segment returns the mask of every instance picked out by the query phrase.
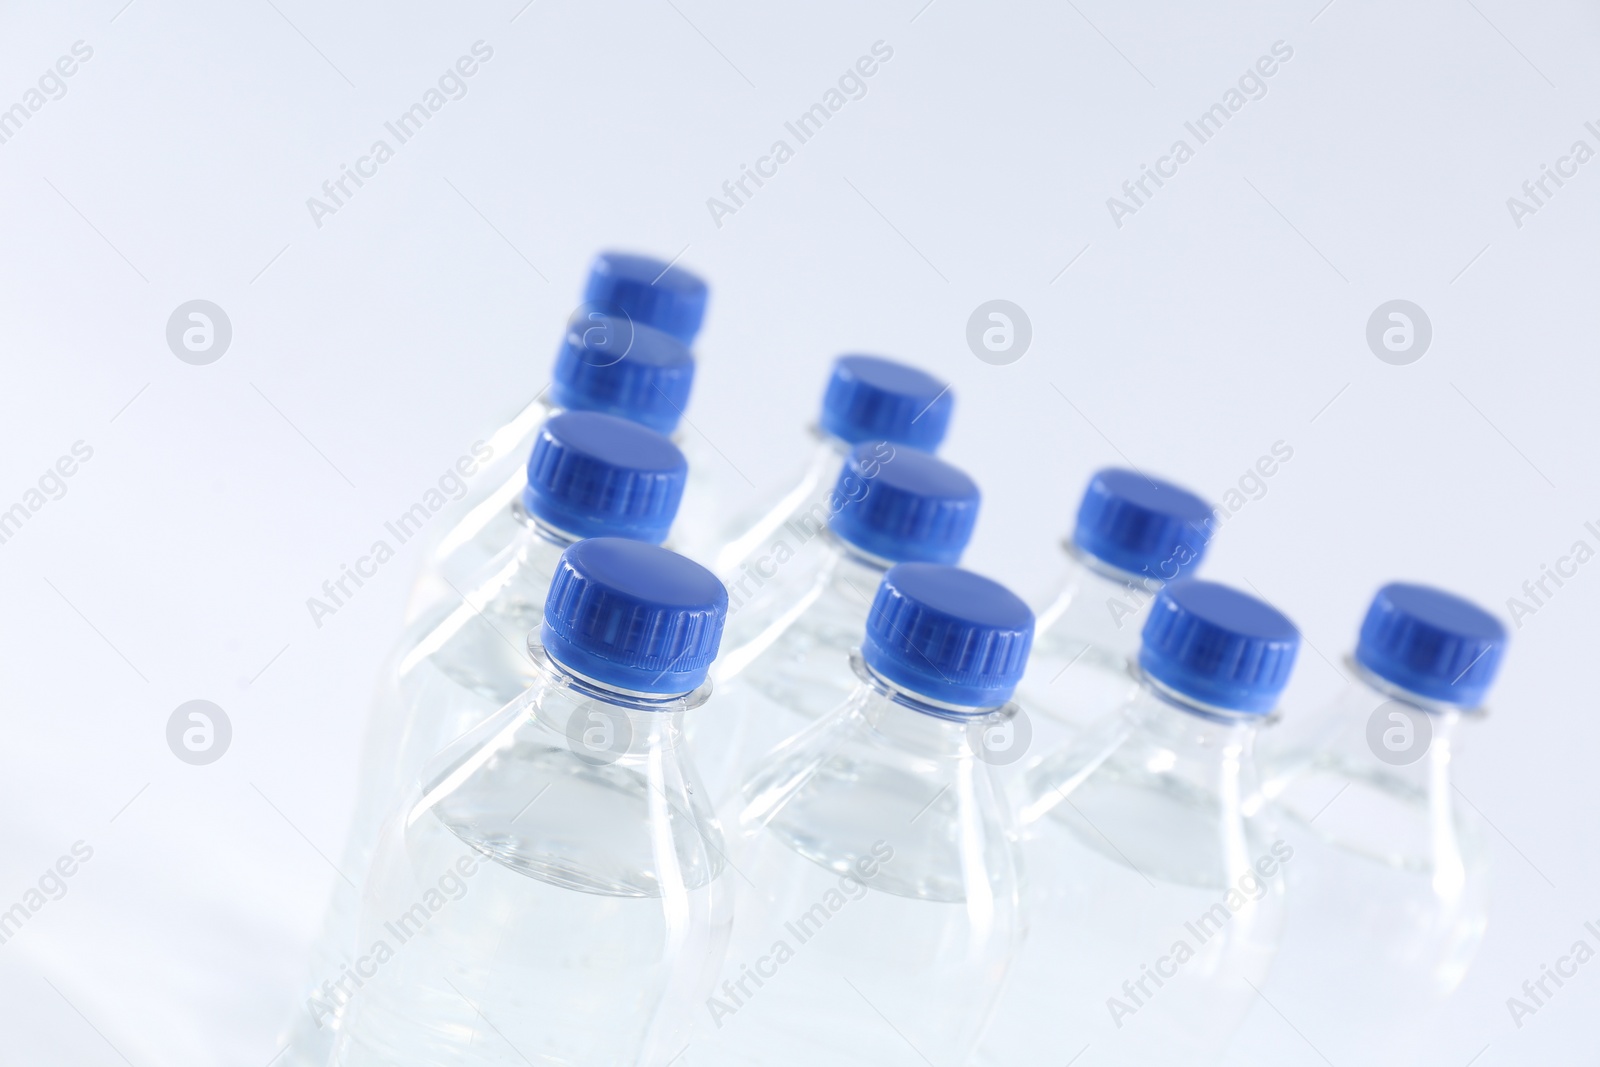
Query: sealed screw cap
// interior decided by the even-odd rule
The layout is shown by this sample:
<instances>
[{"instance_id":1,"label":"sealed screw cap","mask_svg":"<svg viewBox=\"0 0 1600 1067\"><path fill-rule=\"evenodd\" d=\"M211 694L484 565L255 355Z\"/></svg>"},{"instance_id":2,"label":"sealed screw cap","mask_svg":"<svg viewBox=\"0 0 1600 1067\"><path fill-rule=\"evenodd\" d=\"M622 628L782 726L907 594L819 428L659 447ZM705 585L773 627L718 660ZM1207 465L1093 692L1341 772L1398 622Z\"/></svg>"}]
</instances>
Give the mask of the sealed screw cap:
<instances>
[{"instance_id":1,"label":"sealed screw cap","mask_svg":"<svg viewBox=\"0 0 1600 1067\"><path fill-rule=\"evenodd\" d=\"M687 478L687 463L678 448L661 434L629 420L597 412L568 411L548 419L537 435L529 460L523 503L528 512L562 531L580 537L615 536L656 543L664 540L675 516Z\"/></svg>"},{"instance_id":2,"label":"sealed screw cap","mask_svg":"<svg viewBox=\"0 0 1600 1067\"><path fill-rule=\"evenodd\" d=\"M1381 588L1374 597L1360 631L1355 659L1365 668L1394 685L1427 699L1470 708L1481 705L1500 667L1508 638L1504 626L1486 611L1456 595L1424 585L1392 583Z\"/></svg>"},{"instance_id":3,"label":"sealed screw cap","mask_svg":"<svg viewBox=\"0 0 1600 1067\"><path fill-rule=\"evenodd\" d=\"M839 508L829 523L834 534L870 555L894 562L957 563L970 538L976 521L980 497L977 485L959 469L933 456L909 449L895 450L885 442L866 442L854 449L836 484L834 499Z\"/></svg>"},{"instance_id":4,"label":"sealed screw cap","mask_svg":"<svg viewBox=\"0 0 1600 1067\"><path fill-rule=\"evenodd\" d=\"M1131 470L1108 468L1095 473L1087 486L1077 516L1073 540L1081 550L1119 570L1170 582L1193 570L1204 556L1209 536L1207 525L1212 510L1201 498L1171 482L1150 478Z\"/></svg>"},{"instance_id":5,"label":"sealed screw cap","mask_svg":"<svg viewBox=\"0 0 1600 1067\"><path fill-rule=\"evenodd\" d=\"M704 280L685 268L649 256L610 251L599 254L592 265L584 294L585 303L601 309L620 311L635 323L668 333L686 344L692 344L702 325L708 298L708 287Z\"/></svg>"},{"instance_id":6,"label":"sealed screw cap","mask_svg":"<svg viewBox=\"0 0 1600 1067\"><path fill-rule=\"evenodd\" d=\"M552 657L580 674L631 691L664 695L687 693L702 685L719 647L728 604L726 589L711 572L685 557L654 545L619 538L603 537L577 542L563 553L548 591L540 642Z\"/></svg>"},{"instance_id":7,"label":"sealed screw cap","mask_svg":"<svg viewBox=\"0 0 1600 1067\"><path fill-rule=\"evenodd\" d=\"M879 439L929 452L937 450L947 431L954 402L948 384L914 367L881 357L866 355L847 355L837 358L824 395L820 424L824 431L853 445L868 440Z\"/></svg>"},{"instance_id":8,"label":"sealed screw cap","mask_svg":"<svg viewBox=\"0 0 1600 1067\"><path fill-rule=\"evenodd\" d=\"M672 335L649 327L595 316L570 328L558 352L552 374L551 399L562 409L601 412L629 419L663 434L673 434L688 403L695 374L695 361L688 347Z\"/></svg>"},{"instance_id":9,"label":"sealed screw cap","mask_svg":"<svg viewBox=\"0 0 1600 1067\"><path fill-rule=\"evenodd\" d=\"M870 611L862 651L865 662L885 678L913 692L940 702L973 707L994 707L1009 700L1023 674L1032 643L1035 619L1029 607L1002 585L971 572L940 564L904 563L891 568L884 577Z\"/></svg>"},{"instance_id":10,"label":"sealed screw cap","mask_svg":"<svg viewBox=\"0 0 1600 1067\"><path fill-rule=\"evenodd\" d=\"M1291 620L1261 600L1218 583L1192 580L1165 586L1157 596L1143 631L1139 663L1148 676L1167 688L1200 703L1229 710L1257 713L1271 712L1289 679L1301 639Z\"/></svg>"}]
</instances>

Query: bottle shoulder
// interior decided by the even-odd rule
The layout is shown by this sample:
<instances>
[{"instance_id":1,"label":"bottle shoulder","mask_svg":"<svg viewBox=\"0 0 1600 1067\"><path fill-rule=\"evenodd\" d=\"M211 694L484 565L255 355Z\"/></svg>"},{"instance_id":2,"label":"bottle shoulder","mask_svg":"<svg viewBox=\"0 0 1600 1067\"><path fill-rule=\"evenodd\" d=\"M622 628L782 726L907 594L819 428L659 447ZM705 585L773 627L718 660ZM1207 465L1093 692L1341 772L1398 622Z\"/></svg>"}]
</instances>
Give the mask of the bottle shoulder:
<instances>
[{"instance_id":1,"label":"bottle shoulder","mask_svg":"<svg viewBox=\"0 0 1600 1067\"><path fill-rule=\"evenodd\" d=\"M846 665L850 652L860 644L873 598L887 566L851 553L831 532L823 530L785 570L776 571L755 597L744 599L745 585L730 585L730 613L721 656L712 676L725 681L739 676L787 678L816 670L828 671L830 658Z\"/></svg>"},{"instance_id":2,"label":"bottle shoulder","mask_svg":"<svg viewBox=\"0 0 1600 1067\"><path fill-rule=\"evenodd\" d=\"M1145 689L1120 711L1087 730L1062 751L1044 759L1025 776L1023 819L1047 846L1052 834L1060 833L1155 882L1225 889L1268 848L1269 825L1252 758L1256 722L1219 720L1171 707Z\"/></svg>"},{"instance_id":3,"label":"bottle shoulder","mask_svg":"<svg viewBox=\"0 0 1600 1067\"><path fill-rule=\"evenodd\" d=\"M713 568L729 584L748 568L766 568L780 555L794 550L798 535L820 529L826 522L829 512L829 497L845 460L847 450L831 439L819 439L796 478L779 498L744 514L734 522L715 558Z\"/></svg>"},{"instance_id":4,"label":"bottle shoulder","mask_svg":"<svg viewBox=\"0 0 1600 1067\"><path fill-rule=\"evenodd\" d=\"M1335 848L1382 864L1451 881L1468 875L1486 861L1488 827L1455 784L1455 762L1463 741L1476 726L1476 714L1406 701L1356 678L1325 709L1311 715L1282 741L1266 737L1263 760L1264 791L1278 811Z\"/></svg>"},{"instance_id":5,"label":"bottle shoulder","mask_svg":"<svg viewBox=\"0 0 1600 1067\"><path fill-rule=\"evenodd\" d=\"M546 591L565 544L553 542L530 527L523 527L518 537L476 574L466 590L460 591L455 604L424 617L403 642L394 666L404 688L413 674L437 672L471 689L509 700L531 681L526 661L525 641L541 625Z\"/></svg>"},{"instance_id":6,"label":"bottle shoulder","mask_svg":"<svg viewBox=\"0 0 1600 1067\"><path fill-rule=\"evenodd\" d=\"M996 769L975 757L964 733L968 727L947 723L924 730L922 722L908 724L924 743L908 742L904 721L884 723L922 714L908 709L885 709L876 693L861 688L842 706L778 748L749 778L741 795L738 833L746 844L762 837L779 843L798 860L844 874L863 856L893 852L872 883L874 889L923 900L954 902L1011 891L1021 879L1015 835Z\"/></svg>"},{"instance_id":7,"label":"bottle shoulder","mask_svg":"<svg viewBox=\"0 0 1600 1067\"><path fill-rule=\"evenodd\" d=\"M643 710L599 697L562 681L545 678L430 760L403 815L408 832L435 823L505 869L564 888L610 896L659 897L702 886L721 876L726 862L720 829L681 745L681 710Z\"/></svg>"}]
</instances>

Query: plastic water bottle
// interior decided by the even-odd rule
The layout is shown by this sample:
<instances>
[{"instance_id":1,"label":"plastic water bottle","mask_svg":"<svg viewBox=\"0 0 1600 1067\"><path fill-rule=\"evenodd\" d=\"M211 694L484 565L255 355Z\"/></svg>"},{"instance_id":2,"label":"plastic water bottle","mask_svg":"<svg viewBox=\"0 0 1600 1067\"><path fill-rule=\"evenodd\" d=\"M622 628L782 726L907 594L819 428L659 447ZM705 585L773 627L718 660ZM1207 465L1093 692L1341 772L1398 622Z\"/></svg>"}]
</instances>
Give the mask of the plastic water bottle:
<instances>
[{"instance_id":1,"label":"plastic water bottle","mask_svg":"<svg viewBox=\"0 0 1600 1067\"><path fill-rule=\"evenodd\" d=\"M1302 835L1296 839L1295 905L1269 995L1315 1047L1338 1063L1409 1064L1422 1054L1430 1019L1467 973L1486 929L1488 899L1487 826L1453 781L1454 759L1464 730L1483 715L1482 705L1504 655L1507 631L1493 616L1464 599L1427 586L1392 583L1377 591L1360 630L1347 687L1328 709L1264 755L1264 789ZM1537 989L1523 1006L1536 1011Z\"/></svg>"},{"instance_id":2,"label":"plastic water bottle","mask_svg":"<svg viewBox=\"0 0 1600 1067\"><path fill-rule=\"evenodd\" d=\"M1129 470L1110 468L1095 473L1085 490L1071 537L1063 543L1067 564L1053 594L1038 613L1038 635L1028 671L1019 689L1019 700L1032 716L1039 752L1064 745L1072 735L1120 708L1137 688L1135 665L1139 649L1139 636L1153 600L1166 583L1192 575L1204 556L1210 536L1211 509L1196 495L1172 483Z\"/></svg>"},{"instance_id":3,"label":"plastic water bottle","mask_svg":"<svg viewBox=\"0 0 1600 1067\"><path fill-rule=\"evenodd\" d=\"M909 562L890 569L877 592L856 664L861 681L843 706L787 742L754 772L741 791L735 936L720 981L700 1010L709 1048L694 1045L684 1062L804 1067L917 1063L954 1067L967 1061L988 1019L1023 931L1019 859L1010 814L993 768L981 759L983 734L1006 729L1017 708L1008 703L1031 644L1033 616L1024 603L995 582L952 567Z\"/></svg>"},{"instance_id":4,"label":"plastic water bottle","mask_svg":"<svg viewBox=\"0 0 1600 1067\"><path fill-rule=\"evenodd\" d=\"M399 700L393 714L384 716L380 728L399 723L402 737L392 773L402 787L410 782L425 759L525 690L536 678L524 638L541 624L548 590L566 549L585 537L616 537L656 544L666 539L687 477L685 457L670 440L635 422L600 413L567 411L547 421L530 452L521 499L509 509L518 527L515 539L479 573L468 598L399 658L392 680Z\"/></svg>"},{"instance_id":5,"label":"plastic water bottle","mask_svg":"<svg viewBox=\"0 0 1600 1067\"><path fill-rule=\"evenodd\" d=\"M1265 980L1282 928L1285 865L1294 863L1292 846L1276 840L1262 820L1263 802L1252 757L1253 737L1287 683L1300 641L1291 622L1265 603L1221 585L1191 580L1170 585L1157 594L1144 630L1139 662L1143 685L1126 707L1029 773L1027 818L1038 819L1026 848L1032 898L1030 935L979 1061L997 1067L1056 1067L1092 1048L1085 1061L1099 1065L1206 1064L1220 1057Z\"/></svg>"},{"instance_id":6,"label":"plastic water bottle","mask_svg":"<svg viewBox=\"0 0 1600 1067\"><path fill-rule=\"evenodd\" d=\"M847 355L837 358L827 384L817 425L812 430L816 443L802 473L783 497L735 521L716 545L683 544L684 550L692 556L713 559L713 569L726 580L735 579L747 564L772 554L786 524L814 513L826 503L851 448L865 441L879 440L925 452L935 452L946 435L954 400L948 384L916 368L885 358L867 355Z\"/></svg>"},{"instance_id":7,"label":"plastic water bottle","mask_svg":"<svg viewBox=\"0 0 1600 1067\"><path fill-rule=\"evenodd\" d=\"M363 900L359 954L351 969L361 982L331 1059L339 1067L465 1067L493 1064L664 1064L682 1048L688 1012L699 1009L724 954L730 921L729 873L720 834L682 743L683 720L707 698L706 671L717 649L726 605L726 591L708 570L665 549L635 541L597 537L571 546L561 555L533 650L539 678L532 688L437 756L387 823Z\"/></svg>"},{"instance_id":8,"label":"plastic water bottle","mask_svg":"<svg viewBox=\"0 0 1600 1067\"><path fill-rule=\"evenodd\" d=\"M860 642L875 592L889 566L905 562L956 564L971 537L979 506L979 488L966 474L933 456L880 441L864 442L853 450L824 506L785 524L772 539L773 553L748 562L729 582L730 607L722 654L712 671L720 692L713 714L697 716L688 733L697 762L719 807L736 790L758 757L843 703L860 683L849 657Z\"/></svg>"},{"instance_id":9,"label":"plastic water bottle","mask_svg":"<svg viewBox=\"0 0 1600 1067\"><path fill-rule=\"evenodd\" d=\"M358 880L370 863L383 818L430 757L538 681L541 676L523 641L543 617L547 592L566 549L585 536L613 536L658 543L665 537L684 485L686 462L671 441L636 423L596 412L567 412L549 419L533 442L523 494L510 510L517 516L518 535L482 572L465 601L426 634L410 636L392 658L369 724L359 781L358 804L340 870ZM291 1020L289 1063L324 1063L350 990L344 978L352 961L359 890L343 879L336 883L324 930L313 953L311 989L305 1008Z\"/></svg>"},{"instance_id":10,"label":"plastic water bottle","mask_svg":"<svg viewBox=\"0 0 1600 1067\"><path fill-rule=\"evenodd\" d=\"M685 269L645 256L608 252L595 258L581 305L569 320L553 365L549 386L485 439L489 456L474 476L464 496L432 522L439 534L430 545L406 614L408 623L424 617L431 623L459 602L458 590L515 537L519 527L510 510L525 486L524 463L539 429L550 416L564 410L599 411L635 421L668 436L676 433L691 393L696 363L689 349L703 321L708 291L705 282ZM691 469L713 470L697 434L679 441L691 458Z\"/></svg>"}]
</instances>

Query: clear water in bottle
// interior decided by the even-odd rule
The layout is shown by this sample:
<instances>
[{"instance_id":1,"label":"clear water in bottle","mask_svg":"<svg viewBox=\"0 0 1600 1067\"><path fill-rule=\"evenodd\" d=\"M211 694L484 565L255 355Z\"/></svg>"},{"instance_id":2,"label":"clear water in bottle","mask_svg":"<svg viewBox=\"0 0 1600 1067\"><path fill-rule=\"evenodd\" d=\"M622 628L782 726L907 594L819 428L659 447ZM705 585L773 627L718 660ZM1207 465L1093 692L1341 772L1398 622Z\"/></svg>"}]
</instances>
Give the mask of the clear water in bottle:
<instances>
[{"instance_id":1,"label":"clear water in bottle","mask_svg":"<svg viewBox=\"0 0 1600 1067\"><path fill-rule=\"evenodd\" d=\"M348 1010L330 1061L339 1067L432 1067L522 1063L664 1065L686 1046L688 1015L706 996L730 933L730 875L719 830L682 743L682 723L706 699L705 671L717 648L727 595L711 573L672 552L639 542L596 537L567 549L547 600L536 686L439 754L387 823L363 900L357 971L363 981Z\"/></svg>"},{"instance_id":2,"label":"clear water in bottle","mask_svg":"<svg viewBox=\"0 0 1600 1067\"><path fill-rule=\"evenodd\" d=\"M1025 851L1030 878L1031 930L977 1062L996 1067L1056 1067L1083 1054L1085 1063L1138 1066L1207 1064L1219 1059L1266 978L1280 936L1285 900L1283 868L1294 861L1293 845L1277 840L1266 823L1251 752L1255 733L1288 681L1299 639L1290 621L1264 603L1214 583L1187 581L1158 593L1144 631L1140 664L1144 684L1128 704L1028 773L1023 819L1034 820Z\"/></svg>"},{"instance_id":3,"label":"clear water in bottle","mask_svg":"<svg viewBox=\"0 0 1600 1067\"><path fill-rule=\"evenodd\" d=\"M684 458L666 438L636 423L595 412L568 412L548 420L531 448L526 489L514 506L520 534L476 581L466 600L425 634L411 632L390 660L368 728L359 781L357 808L340 869L356 882L338 881L312 959L311 989L304 1012L294 1014L288 1039L292 1063L323 1063L349 995L347 969L352 963L360 878L370 864L382 822L399 794L414 783L427 759L533 685L539 677L524 640L541 625L547 593L564 551L583 536L624 536L646 541L661 541L672 520L685 480Z\"/></svg>"},{"instance_id":4,"label":"clear water in bottle","mask_svg":"<svg viewBox=\"0 0 1600 1067\"><path fill-rule=\"evenodd\" d=\"M1265 790L1297 834L1296 904L1269 992L1316 1046L1337 1062L1409 1064L1423 1053L1431 1019L1467 974L1488 925L1488 826L1453 784L1453 766L1464 734L1469 733L1504 655L1507 634L1499 621L1466 600L1430 587L1396 583L1378 590L1348 668L1354 679L1331 707L1273 745L1263 758Z\"/></svg>"},{"instance_id":5,"label":"clear water in bottle","mask_svg":"<svg viewBox=\"0 0 1600 1067\"><path fill-rule=\"evenodd\" d=\"M965 1063L988 1020L1023 932L1019 860L1011 818L999 778L982 757L981 737L1017 713L1008 700L1027 655L1033 619L1025 604L993 582L951 567L910 562L890 569L878 591L856 666L861 682L843 706L783 744L754 772L741 791L735 858L740 873L734 937L721 978L700 1013L698 1038L684 1064L873 1065L920 1062L946 1067Z\"/></svg>"}]
</instances>

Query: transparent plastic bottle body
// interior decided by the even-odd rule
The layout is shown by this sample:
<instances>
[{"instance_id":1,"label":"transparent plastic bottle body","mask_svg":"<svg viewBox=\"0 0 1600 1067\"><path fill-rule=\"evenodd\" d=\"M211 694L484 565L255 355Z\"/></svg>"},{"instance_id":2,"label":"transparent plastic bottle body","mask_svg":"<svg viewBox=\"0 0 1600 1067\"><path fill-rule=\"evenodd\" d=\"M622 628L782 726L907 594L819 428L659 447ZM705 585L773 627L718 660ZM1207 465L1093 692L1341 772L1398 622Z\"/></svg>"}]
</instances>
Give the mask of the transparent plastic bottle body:
<instances>
[{"instance_id":1,"label":"transparent plastic bottle body","mask_svg":"<svg viewBox=\"0 0 1600 1067\"><path fill-rule=\"evenodd\" d=\"M1221 1056L1267 975L1280 937L1284 912L1284 867L1295 853L1265 826L1250 750L1259 716L1202 712L1143 688L1133 701L1028 774L1027 791L1035 799L1022 817L1035 819L1025 849L1029 874L1031 927L1007 993L976 1062L997 1067L1057 1067L1090 1046L1094 1064L1139 1066L1212 1063Z\"/></svg>"},{"instance_id":2,"label":"transparent plastic bottle body","mask_svg":"<svg viewBox=\"0 0 1600 1067\"><path fill-rule=\"evenodd\" d=\"M427 629L447 612L469 580L516 538L517 528L510 509L526 485L525 465L540 427L558 411L543 392L495 430L486 441L492 454L472 478L466 494L430 521L431 530L422 568L414 584L405 615L406 624L416 624L420 618Z\"/></svg>"},{"instance_id":3,"label":"transparent plastic bottle body","mask_svg":"<svg viewBox=\"0 0 1600 1067\"><path fill-rule=\"evenodd\" d=\"M525 690L539 677L521 641L538 628L551 574L570 539L529 517L513 504L520 536L493 561L463 603L423 635L414 624L386 668L368 727L359 775L358 801L340 867L346 877L336 881L322 931L312 953L310 990L306 1010L294 1016L289 1043L297 1062L323 1064L341 1013L338 1003L330 1013L315 1006L330 1003L324 984L338 979L354 961L361 882L370 865L384 818L433 755Z\"/></svg>"},{"instance_id":4,"label":"transparent plastic bottle body","mask_svg":"<svg viewBox=\"0 0 1600 1067\"><path fill-rule=\"evenodd\" d=\"M431 760L418 786L387 823L364 896L357 968L364 982L350 1005L331 1060L339 1067L426 1067L523 1063L665 1065L687 1044L686 1021L703 1000L726 947L731 921L731 895L721 837L682 744L682 718L704 699L708 686L685 698L645 698L585 682L539 653L540 683ZM569 742L574 723L605 723L616 740L612 747L589 748Z\"/></svg>"},{"instance_id":5,"label":"transparent plastic bottle body","mask_svg":"<svg viewBox=\"0 0 1600 1067\"><path fill-rule=\"evenodd\" d=\"M688 460L688 475L681 504L667 546L710 567L718 550L732 537L748 528L756 516L747 516L740 525L740 508L735 503L749 487L736 467L696 428L684 422L672 439Z\"/></svg>"},{"instance_id":6,"label":"transparent plastic bottle body","mask_svg":"<svg viewBox=\"0 0 1600 1067\"><path fill-rule=\"evenodd\" d=\"M370 778L392 803L394 792L410 785L425 762L436 752L526 690L539 678L526 646L527 634L538 631L550 582L563 551L574 539L527 515L519 505L514 505L519 536L482 572L464 602L402 655L384 685L393 702L382 709L377 723L397 734L397 740L380 745L393 756L370 765Z\"/></svg>"},{"instance_id":7,"label":"transparent plastic bottle body","mask_svg":"<svg viewBox=\"0 0 1600 1067\"><path fill-rule=\"evenodd\" d=\"M538 399L491 437L494 456L477 474L467 495L433 521L440 532L429 548L409 600L405 618L409 627L429 631L447 616L476 577L482 574L520 535L525 523L519 502L527 485L526 464L540 426L562 410ZM689 475L684 498L687 507L712 495L708 486L711 464L726 463L707 448L701 435L680 433L672 437L687 459ZM680 540L675 529L672 542Z\"/></svg>"},{"instance_id":8,"label":"transparent plastic bottle body","mask_svg":"<svg viewBox=\"0 0 1600 1067\"><path fill-rule=\"evenodd\" d=\"M1349 686L1326 712L1266 755L1266 791L1285 819L1303 863L1291 872L1295 900L1271 994L1316 1045L1337 1062L1405 1065L1423 1052L1430 1019L1464 979L1486 930L1490 879L1486 825L1451 783L1461 729L1473 715L1445 705L1430 705L1391 688L1352 665L1362 679ZM1414 729L1386 715L1396 700L1428 720L1430 737L1405 739L1423 750L1412 763L1390 763L1377 757L1369 739L1368 723L1377 713L1379 748L1385 731Z\"/></svg>"},{"instance_id":9,"label":"transparent plastic bottle body","mask_svg":"<svg viewBox=\"0 0 1600 1067\"><path fill-rule=\"evenodd\" d=\"M871 602L888 564L855 551L827 530L821 530L804 552L785 564L761 592L771 594L731 609L721 656L712 674L719 687L719 698L710 714L700 716L688 727L697 762L719 809L729 802L757 761L780 743L840 706L861 683L850 663L851 651L860 644Z\"/></svg>"},{"instance_id":10,"label":"transparent plastic bottle body","mask_svg":"<svg viewBox=\"0 0 1600 1067\"><path fill-rule=\"evenodd\" d=\"M680 549L692 557L711 559L710 567L732 587L744 566L774 559L779 553L777 543L786 539L785 526L812 515L826 517L828 496L832 492L849 453L849 444L814 428L815 447L802 472L791 488L776 502L742 515L721 532L714 545L704 546L685 544Z\"/></svg>"},{"instance_id":11,"label":"transparent plastic bottle body","mask_svg":"<svg viewBox=\"0 0 1600 1067\"><path fill-rule=\"evenodd\" d=\"M1133 666L1138 654L1140 633L1159 582L1117 570L1085 554L1068 542L1065 547L1069 563L1054 595L1039 609L1036 640L1017 698L1033 716L1037 754L1047 754L1070 741L1074 735L1121 708L1134 694L1138 685Z\"/></svg>"},{"instance_id":12,"label":"transparent plastic bottle body","mask_svg":"<svg viewBox=\"0 0 1600 1067\"><path fill-rule=\"evenodd\" d=\"M940 1067L965 1063L987 1022L1022 933L1021 874L1008 810L990 767L972 756L971 733L1017 712L1013 704L976 719L920 700L869 674L856 658L864 682L841 708L784 744L756 770L741 792L743 807L734 861L741 871L734 940L720 981L702 1011L701 1028L708 1035L690 1062L707 1064L866 1065L926 1061Z\"/></svg>"}]
</instances>

